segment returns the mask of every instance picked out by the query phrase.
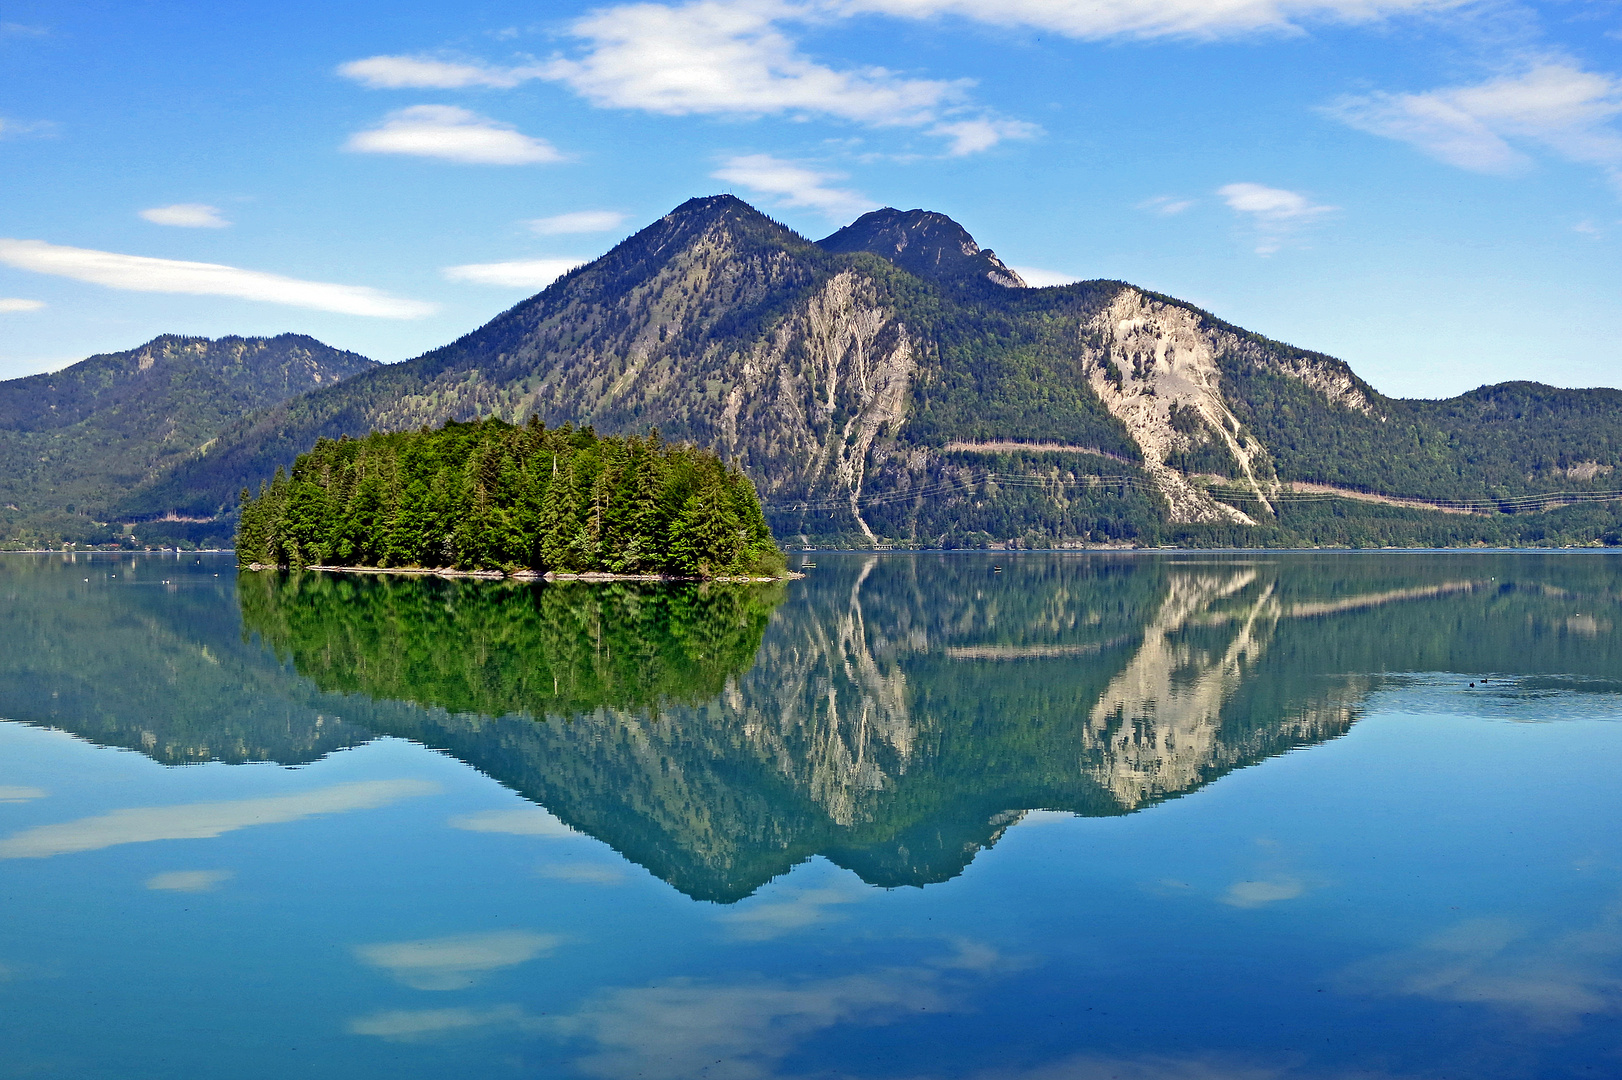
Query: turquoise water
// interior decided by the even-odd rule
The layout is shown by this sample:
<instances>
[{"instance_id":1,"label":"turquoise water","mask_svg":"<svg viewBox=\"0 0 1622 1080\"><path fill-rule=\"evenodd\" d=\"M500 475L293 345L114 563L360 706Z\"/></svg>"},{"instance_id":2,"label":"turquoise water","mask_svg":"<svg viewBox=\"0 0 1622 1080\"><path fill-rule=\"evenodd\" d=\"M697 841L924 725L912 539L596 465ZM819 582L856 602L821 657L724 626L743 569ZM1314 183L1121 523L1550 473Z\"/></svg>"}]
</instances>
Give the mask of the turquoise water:
<instances>
[{"instance_id":1,"label":"turquoise water","mask_svg":"<svg viewBox=\"0 0 1622 1080\"><path fill-rule=\"evenodd\" d=\"M639 587L243 576L223 556L4 556L0 577L0 1077L761 1077L1019 1080L1622 1076L1622 559L1602 554L817 555L806 579L781 587Z\"/></svg>"}]
</instances>

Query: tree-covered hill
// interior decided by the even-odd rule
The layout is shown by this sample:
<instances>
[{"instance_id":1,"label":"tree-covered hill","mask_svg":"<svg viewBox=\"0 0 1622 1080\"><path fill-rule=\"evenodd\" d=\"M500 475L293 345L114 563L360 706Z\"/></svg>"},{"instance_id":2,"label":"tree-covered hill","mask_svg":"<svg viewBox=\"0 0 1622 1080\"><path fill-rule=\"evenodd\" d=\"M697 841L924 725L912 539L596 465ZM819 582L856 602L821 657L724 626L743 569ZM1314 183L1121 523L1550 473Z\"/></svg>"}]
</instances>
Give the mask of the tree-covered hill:
<instances>
[{"instance_id":1,"label":"tree-covered hill","mask_svg":"<svg viewBox=\"0 0 1622 1080\"><path fill-rule=\"evenodd\" d=\"M948 217L923 211L875 211L818 244L797 235L729 195L693 200L458 341L403 364L374 369L242 418L208 447L134 490L117 508L128 517L229 515L242 485L256 485L318 439L484 418L587 424L608 435L658 428L670 438L713 448L754 480L779 536L829 543L973 546L1012 540L1026 544L1587 543L1622 537L1622 502L1543 512L1455 514L1345 500L1318 487L1413 500L1513 500L1557 490L1597 495L1622 486L1622 393L1506 384L1438 403L1383 397L1337 359L1260 337L1179 301L1112 280L1029 289Z\"/></svg>"},{"instance_id":2,"label":"tree-covered hill","mask_svg":"<svg viewBox=\"0 0 1622 1080\"><path fill-rule=\"evenodd\" d=\"M255 497L245 488L235 546L240 565L301 568L312 565L655 575L694 578L781 576L785 567L749 478L708 450L663 443L658 435L599 438L590 427L548 429L533 417L521 428L493 419L411 432L374 433L361 440L321 440L285 474L280 469Z\"/></svg>"},{"instance_id":3,"label":"tree-covered hill","mask_svg":"<svg viewBox=\"0 0 1622 1080\"><path fill-rule=\"evenodd\" d=\"M166 335L130 351L95 356L59 371L0 382L0 540L10 546L108 539L122 531L104 524L117 520L110 505L169 466L199 450L240 417L378 366L367 358L330 347L303 335L286 334L273 338L195 338Z\"/></svg>"}]
</instances>

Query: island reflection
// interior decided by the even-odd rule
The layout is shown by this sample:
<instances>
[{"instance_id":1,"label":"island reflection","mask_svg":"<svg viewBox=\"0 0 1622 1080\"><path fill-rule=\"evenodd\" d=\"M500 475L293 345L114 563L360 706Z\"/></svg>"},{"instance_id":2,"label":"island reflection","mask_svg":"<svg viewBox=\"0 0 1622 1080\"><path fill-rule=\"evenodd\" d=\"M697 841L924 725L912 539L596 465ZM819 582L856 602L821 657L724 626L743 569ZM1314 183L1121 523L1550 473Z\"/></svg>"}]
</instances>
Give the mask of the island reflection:
<instances>
[{"instance_id":1,"label":"island reflection","mask_svg":"<svg viewBox=\"0 0 1622 1080\"><path fill-rule=\"evenodd\" d=\"M1001 573L982 556L825 556L810 580L790 586L523 585L396 578L243 575L234 600L227 587L174 595L103 589L99 607L63 602L78 582L42 563L36 576L8 574L13 672L24 666L67 694L29 702L10 691L7 713L176 764L202 760L302 762L379 735L407 738L450 753L603 841L693 898L731 902L817 853L878 886L922 885L952 878L1030 809L1117 816L1193 791L1235 769L1346 733L1373 692L1403 685L1403 673L1461 673L1438 691L1463 704L1468 679L1498 674L1501 695L1532 685L1615 695L1617 576L1610 559L1474 556L1380 557L1003 557ZM84 677L83 659L45 647L74 633L75 621L141 629L143 646L127 633L109 663L138 674L133 683Z\"/></svg>"}]
</instances>

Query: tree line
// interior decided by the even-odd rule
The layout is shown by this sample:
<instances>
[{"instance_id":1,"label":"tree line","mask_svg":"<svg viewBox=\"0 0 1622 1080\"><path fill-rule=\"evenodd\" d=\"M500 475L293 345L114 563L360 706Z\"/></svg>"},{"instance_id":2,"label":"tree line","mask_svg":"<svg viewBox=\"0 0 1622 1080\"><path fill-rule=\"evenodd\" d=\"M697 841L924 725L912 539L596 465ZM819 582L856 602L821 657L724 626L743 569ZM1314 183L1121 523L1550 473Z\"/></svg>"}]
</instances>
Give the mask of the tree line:
<instances>
[{"instance_id":1,"label":"tree line","mask_svg":"<svg viewBox=\"0 0 1622 1080\"><path fill-rule=\"evenodd\" d=\"M787 565L767 525L751 480L707 449L663 442L656 430L645 436L599 437L590 426L549 429L534 416L521 427L494 418L408 432L375 432L361 439L323 439L253 493L244 488L236 544L239 563L297 568L314 565L602 572L707 578L730 575L780 575Z\"/></svg>"}]
</instances>

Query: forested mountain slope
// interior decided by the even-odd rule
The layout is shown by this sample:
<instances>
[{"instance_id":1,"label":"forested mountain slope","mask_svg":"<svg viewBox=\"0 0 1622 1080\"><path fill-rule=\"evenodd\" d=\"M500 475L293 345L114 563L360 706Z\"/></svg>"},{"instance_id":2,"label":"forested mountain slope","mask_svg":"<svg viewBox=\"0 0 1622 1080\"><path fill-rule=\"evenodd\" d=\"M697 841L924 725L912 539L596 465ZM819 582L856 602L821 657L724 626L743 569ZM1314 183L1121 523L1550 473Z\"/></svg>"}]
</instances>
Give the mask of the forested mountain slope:
<instances>
[{"instance_id":1,"label":"forested mountain slope","mask_svg":"<svg viewBox=\"0 0 1622 1080\"><path fill-rule=\"evenodd\" d=\"M109 537L110 504L173 463L204 446L232 422L255 411L377 366L374 361L301 335L286 334L273 338L193 338L165 335L130 351L95 356L59 371L0 383L0 540L14 544L67 539L95 541Z\"/></svg>"},{"instance_id":2,"label":"forested mountain slope","mask_svg":"<svg viewBox=\"0 0 1622 1080\"><path fill-rule=\"evenodd\" d=\"M1031 544L1120 541L1209 544L1590 542L1618 535L1618 503L1601 503L1536 514L1447 514L1406 506L1321 500L1320 486L1419 500L1509 500L1552 490L1597 492L1622 484L1622 393L1507 384L1442 402L1402 401L1381 396L1338 359L1267 340L1174 299L1108 280L1033 290L949 218L925 211L875 211L817 245L728 195L693 200L459 341L403 364L373 370L258 413L123 502L126 515L228 515L243 483L255 484L319 438L490 416L592 424L609 434L659 428L666 438L710 446L738 462L755 480L780 535L841 543L970 546L1016 538Z\"/></svg>"}]
</instances>

